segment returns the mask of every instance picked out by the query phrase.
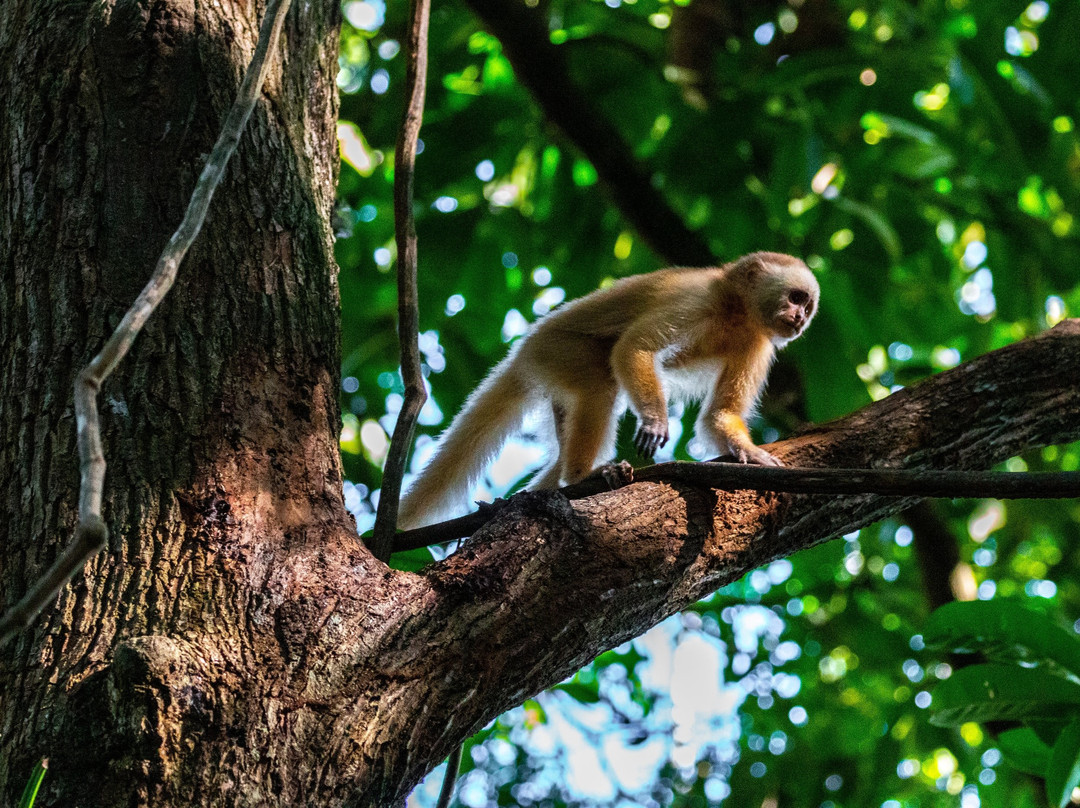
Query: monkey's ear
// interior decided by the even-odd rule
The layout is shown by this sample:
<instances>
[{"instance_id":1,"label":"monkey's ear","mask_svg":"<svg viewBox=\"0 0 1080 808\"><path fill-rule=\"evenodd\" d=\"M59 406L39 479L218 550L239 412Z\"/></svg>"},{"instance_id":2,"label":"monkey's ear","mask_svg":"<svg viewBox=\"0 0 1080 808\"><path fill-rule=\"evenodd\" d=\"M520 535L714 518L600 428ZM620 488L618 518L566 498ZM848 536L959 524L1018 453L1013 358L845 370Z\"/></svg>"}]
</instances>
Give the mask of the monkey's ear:
<instances>
[{"instance_id":1,"label":"monkey's ear","mask_svg":"<svg viewBox=\"0 0 1080 808\"><path fill-rule=\"evenodd\" d=\"M762 257L760 253L752 253L745 256L738 261L737 267L740 273L749 281L754 281L764 274L766 270Z\"/></svg>"}]
</instances>

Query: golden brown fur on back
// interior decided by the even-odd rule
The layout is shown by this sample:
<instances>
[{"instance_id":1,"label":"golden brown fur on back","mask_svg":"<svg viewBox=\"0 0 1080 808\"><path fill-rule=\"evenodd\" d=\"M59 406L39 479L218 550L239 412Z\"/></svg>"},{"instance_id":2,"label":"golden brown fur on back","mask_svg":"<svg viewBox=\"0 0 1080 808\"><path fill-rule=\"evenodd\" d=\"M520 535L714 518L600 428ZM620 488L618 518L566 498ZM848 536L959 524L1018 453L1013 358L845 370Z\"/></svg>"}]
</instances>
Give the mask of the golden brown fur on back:
<instances>
[{"instance_id":1,"label":"golden brown fur on back","mask_svg":"<svg viewBox=\"0 0 1080 808\"><path fill-rule=\"evenodd\" d=\"M751 442L744 420L755 405L776 350L802 333L816 311L820 289L811 272L800 259L778 253L755 253L718 268L694 269L673 268L624 279L565 305L541 320L489 375L450 425L429 465L418 475L402 503L400 526L414 527L455 511L488 462L530 408L545 405L551 408L556 455L532 485L544 489L580 480L612 452L616 419L625 396L639 421L634 445L647 457L668 440L667 402L672 388L687 398L705 399L696 433L741 462L776 464L780 461Z\"/></svg>"}]
</instances>

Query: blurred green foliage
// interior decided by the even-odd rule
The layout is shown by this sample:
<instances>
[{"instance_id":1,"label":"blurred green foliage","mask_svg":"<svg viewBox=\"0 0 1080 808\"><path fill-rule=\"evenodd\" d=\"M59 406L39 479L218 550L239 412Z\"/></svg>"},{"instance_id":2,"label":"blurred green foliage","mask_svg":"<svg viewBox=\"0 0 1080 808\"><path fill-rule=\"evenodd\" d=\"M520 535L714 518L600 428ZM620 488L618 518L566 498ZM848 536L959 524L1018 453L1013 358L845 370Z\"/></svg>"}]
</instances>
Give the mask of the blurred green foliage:
<instances>
[{"instance_id":1,"label":"blurred green foliage","mask_svg":"<svg viewBox=\"0 0 1080 808\"><path fill-rule=\"evenodd\" d=\"M948 603L934 612L927 624L925 639L931 646L1003 660L991 663L983 662L963 667L935 689L931 721L941 726L960 726L969 722L1001 722L998 740L1008 764L1044 780L1049 805L1062 808L1077 801L1074 797L1080 787L1080 684L1080 639L1040 613L1007 600Z\"/></svg>"},{"instance_id":2,"label":"blurred green foliage","mask_svg":"<svg viewBox=\"0 0 1080 808\"><path fill-rule=\"evenodd\" d=\"M785 351L794 373L755 427L759 439L784 434L795 422L834 419L932 373L1080 314L1080 73L1076 70L1080 3L988 0L726 2L722 0L539 0L551 41L564 52L570 80L596 112L610 120L670 205L722 261L762 248L804 256L822 281L822 310L808 334ZM919 565L918 543L903 516L812 550L723 590L665 628L671 647L702 637L717 652L724 681L742 694L693 762L679 756L678 703L652 680L657 651L640 641L603 655L571 681L500 718L467 749L461 799L467 805L715 805L729 792L734 805L865 806L1046 805L1042 783L1000 764L1004 742L973 720L941 728L928 722L931 685L956 675L943 652L924 649L921 632L932 607L925 593L926 577L954 575L981 598L1023 601L1069 626L1080 613L1077 502L934 502L931 512L960 557L957 571ZM462 3L437 3L432 11L428 97L416 181L422 341L434 397L419 431L434 436L505 349L504 331L614 278L664 266L604 193L608 182L554 126L519 83L504 48ZM342 163L337 221L343 324L343 449L349 505L366 530L400 391L394 318L393 149L402 108L404 0L347 0L340 62ZM590 796L567 779L575 752L550 741L575 721L598 755L615 795ZM603 752L612 737L630 750L669 740L646 783L626 783ZM1080 468L1080 446L1063 446L1030 453L1005 464L1010 471ZM685 45L706 17L705 46Z\"/></svg>"}]
</instances>

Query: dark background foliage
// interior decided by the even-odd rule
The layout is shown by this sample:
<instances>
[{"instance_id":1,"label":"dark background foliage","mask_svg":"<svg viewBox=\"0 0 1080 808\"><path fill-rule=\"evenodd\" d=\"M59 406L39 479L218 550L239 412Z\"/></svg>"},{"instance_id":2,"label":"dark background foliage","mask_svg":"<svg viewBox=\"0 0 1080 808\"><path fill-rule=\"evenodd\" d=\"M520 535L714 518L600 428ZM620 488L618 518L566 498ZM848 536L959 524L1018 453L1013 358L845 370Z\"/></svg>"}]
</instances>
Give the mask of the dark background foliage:
<instances>
[{"instance_id":1,"label":"dark background foliage","mask_svg":"<svg viewBox=\"0 0 1080 808\"><path fill-rule=\"evenodd\" d=\"M548 69L619 135L603 145L637 161L664 202L721 262L760 248L804 256L822 282L822 313L776 369L755 430L758 440L775 439L800 423L834 418L933 373L1080 313L1080 166L1077 52L1080 3L983 0L776 3L542 0L534 12L561 58ZM604 655L566 685L511 712L480 734L466 755L464 805L711 805L733 791L728 804L854 806L1043 804L1041 784L1003 764L992 734L976 723L943 730L927 721L932 685L952 673L954 661L923 648L920 632L932 607L957 594L1019 600L1067 626L1080 614L1077 543L1080 508L1073 502L938 501L757 572L641 640ZM602 175L516 78L521 68L466 3L438 3L432 11L429 86L416 188L422 339L433 396L420 431L435 436L527 321L610 280L668 265L605 191L621 178ZM344 331L343 438L348 500L362 529L370 527L385 444L398 404L392 203L393 148L402 107L405 4L399 0L348 0L341 58L343 160L337 225ZM712 710L688 716L677 664L688 662L724 681ZM1008 470L1077 469L1080 447L1065 445L1009 461ZM688 428L674 451L688 457Z\"/></svg>"}]
</instances>

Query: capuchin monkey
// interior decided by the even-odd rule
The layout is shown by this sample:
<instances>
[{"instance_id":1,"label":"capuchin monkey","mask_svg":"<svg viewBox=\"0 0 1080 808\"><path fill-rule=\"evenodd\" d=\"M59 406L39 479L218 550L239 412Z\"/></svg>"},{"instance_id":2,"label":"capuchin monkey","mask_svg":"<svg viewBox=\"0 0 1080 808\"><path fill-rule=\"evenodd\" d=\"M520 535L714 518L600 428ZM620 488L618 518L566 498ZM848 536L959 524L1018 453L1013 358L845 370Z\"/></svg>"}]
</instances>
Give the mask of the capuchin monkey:
<instances>
[{"instance_id":1,"label":"capuchin monkey","mask_svg":"<svg viewBox=\"0 0 1080 808\"><path fill-rule=\"evenodd\" d=\"M561 307L539 321L472 394L441 439L434 456L412 484L400 505L399 526L408 530L464 511L465 499L489 462L530 411L546 405L552 414L554 457L529 486L534 489L550 489L579 481L612 456L617 419L628 403L638 420L634 446L647 458L668 442L668 397L705 401L695 428L696 435L744 464L781 465L779 460L752 442L744 421L757 403L776 350L802 334L818 307L819 285L802 260L782 254L758 251L718 268L672 268L623 279Z\"/></svg>"}]
</instances>

